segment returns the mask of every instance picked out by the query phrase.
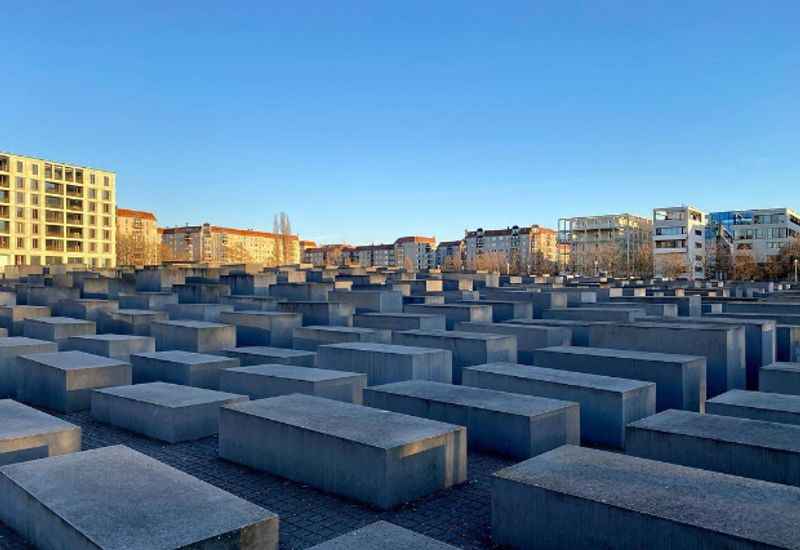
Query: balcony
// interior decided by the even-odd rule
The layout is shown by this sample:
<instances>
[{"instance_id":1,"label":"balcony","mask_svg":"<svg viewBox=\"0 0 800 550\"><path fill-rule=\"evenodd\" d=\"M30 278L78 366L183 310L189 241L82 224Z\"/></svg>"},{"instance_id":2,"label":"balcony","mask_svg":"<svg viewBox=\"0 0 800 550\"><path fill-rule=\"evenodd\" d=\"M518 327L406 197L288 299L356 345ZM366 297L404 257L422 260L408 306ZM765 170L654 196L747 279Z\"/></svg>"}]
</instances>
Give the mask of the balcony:
<instances>
[{"instance_id":1,"label":"balcony","mask_svg":"<svg viewBox=\"0 0 800 550\"><path fill-rule=\"evenodd\" d=\"M9 161L8 157L0 157L0 172L9 172Z\"/></svg>"},{"instance_id":2,"label":"balcony","mask_svg":"<svg viewBox=\"0 0 800 550\"><path fill-rule=\"evenodd\" d=\"M6 189L10 187L10 177L6 175L0 175L0 188L6 188Z\"/></svg>"},{"instance_id":3,"label":"balcony","mask_svg":"<svg viewBox=\"0 0 800 550\"><path fill-rule=\"evenodd\" d=\"M64 229L62 226L48 225L46 227L46 236L49 237L59 237L59 238L64 236Z\"/></svg>"},{"instance_id":4,"label":"balcony","mask_svg":"<svg viewBox=\"0 0 800 550\"><path fill-rule=\"evenodd\" d=\"M10 207L8 206L4 206L0 205L0 218L10 218Z\"/></svg>"},{"instance_id":5,"label":"balcony","mask_svg":"<svg viewBox=\"0 0 800 550\"><path fill-rule=\"evenodd\" d=\"M83 249L82 242L78 241L67 241L67 245L66 248L67 252L75 252L79 253L83 251Z\"/></svg>"},{"instance_id":6,"label":"balcony","mask_svg":"<svg viewBox=\"0 0 800 550\"><path fill-rule=\"evenodd\" d=\"M82 214L67 213L66 223L72 225L83 225L83 218Z\"/></svg>"},{"instance_id":7,"label":"balcony","mask_svg":"<svg viewBox=\"0 0 800 550\"><path fill-rule=\"evenodd\" d=\"M71 227L67 229L67 238L72 239L83 239L83 230L78 228L73 228Z\"/></svg>"},{"instance_id":8,"label":"balcony","mask_svg":"<svg viewBox=\"0 0 800 550\"><path fill-rule=\"evenodd\" d=\"M63 209L64 203L62 199L57 197L47 196L45 204L47 208Z\"/></svg>"},{"instance_id":9,"label":"balcony","mask_svg":"<svg viewBox=\"0 0 800 550\"><path fill-rule=\"evenodd\" d=\"M46 211L45 219L47 222L60 223L64 223L64 216L63 212L57 211L51 211Z\"/></svg>"},{"instance_id":10,"label":"balcony","mask_svg":"<svg viewBox=\"0 0 800 550\"><path fill-rule=\"evenodd\" d=\"M47 239L45 243L45 248L47 251L60 252L64 252L64 244L62 240L57 240Z\"/></svg>"},{"instance_id":11,"label":"balcony","mask_svg":"<svg viewBox=\"0 0 800 550\"><path fill-rule=\"evenodd\" d=\"M67 201L67 210L77 212L83 212L83 200L69 199Z\"/></svg>"},{"instance_id":12,"label":"balcony","mask_svg":"<svg viewBox=\"0 0 800 550\"><path fill-rule=\"evenodd\" d=\"M70 185L66 185L66 196L71 197L83 198L83 188L78 186Z\"/></svg>"},{"instance_id":13,"label":"balcony","mask_svg":"<svg viewBox=\"0 0 800 550\"><path fill-rule=\"evenodd\" d=\"M64 194L64 185L50 181L46 181L45 192L49 194L62 195Z\"/></svg>"}]
</instances>

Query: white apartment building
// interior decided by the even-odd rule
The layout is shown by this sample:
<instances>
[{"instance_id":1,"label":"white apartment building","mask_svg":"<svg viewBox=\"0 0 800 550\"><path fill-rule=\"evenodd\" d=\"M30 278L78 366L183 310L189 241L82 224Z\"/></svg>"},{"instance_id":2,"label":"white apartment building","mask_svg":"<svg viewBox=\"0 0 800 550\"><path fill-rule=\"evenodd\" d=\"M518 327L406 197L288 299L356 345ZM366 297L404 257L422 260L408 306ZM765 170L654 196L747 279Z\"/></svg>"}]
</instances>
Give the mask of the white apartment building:
<instances>
[{"instance_id":1,"label":"white apartment building","mask_svg":"<svg viewBox=\"0 0 800 550\"><path fill-rule=\"evenodd\" d=\"M800 234L800 215L788 208L771 208L769 209L739 210L710 213L708 219L708 228L706 235L709 253L720 254L720 248L726 248L734 255L746 253L751 254L754 260L760 264L766 263L770 257L778 255L783 247Z\"/></svg>"},{"instance_id":2,"label":"white apartment building","mask_svg":"<svg viewBox=\"0 0 800 550\"><path fill-rule=\"evenodd\" d=\"M571 269L579 273L592 273L598 254L611 247L624 251L630 259L643 244L652 242L653 226L651 219L628 213L560 218L558 234L559 258L558 262L561 269Z\"/></svg>"},{"instance_id":3,"label":"white apartment building","mask_svg":"<svg viewBox=\"0 0 800 550\"><path fill-rule=\"evenodd\" d=\"M435 238L419 236L410 236L397 239L394 244L394 253L396 265L400 267L412 267L416 270L424 270L435 267L436 257L435 250L436 242Z\"/></svg>"},{"instance_id":4,"label":"white apartment building","mask_svg":"<svg viewBox=\"0 0 800 550\"><path fill-rule=\"evenodd\" d=\"M654 272L655 276L670 276L691 279L704 279L707 255L705 240L707 214L696 208L689 206L679 206L653 209L653 252Z\"/></svg>"},{"instance_id":5,"label":"white apartment building","mask_svg":"<svg viewBox=\"0 0 800 550\"><path fill-rule=\"evenodd\" d=\"M480 228L474 231L467 231L464 239L465 259L468 266L476 266L479 256L486 254L495 254L511 268L517 266L524 269L532 267L539 257L545 260L555 262L557 259L556 234L554 230L536 225L521 227L516 225L505 229L493 230L487 230Z\"/></svg>"},{"instance_id":6,"label":"white apartment building","mask_svg":"<svg viewBox=\"0 0 800 550\"><path fill-rule=\"evenodd\" d=\"M367 245L355 247L354 256L359 266L366 267L386 267L396 265L395 258L395 247L391 244L379 244L377 245Z\"/></svg>"}]
</instances>

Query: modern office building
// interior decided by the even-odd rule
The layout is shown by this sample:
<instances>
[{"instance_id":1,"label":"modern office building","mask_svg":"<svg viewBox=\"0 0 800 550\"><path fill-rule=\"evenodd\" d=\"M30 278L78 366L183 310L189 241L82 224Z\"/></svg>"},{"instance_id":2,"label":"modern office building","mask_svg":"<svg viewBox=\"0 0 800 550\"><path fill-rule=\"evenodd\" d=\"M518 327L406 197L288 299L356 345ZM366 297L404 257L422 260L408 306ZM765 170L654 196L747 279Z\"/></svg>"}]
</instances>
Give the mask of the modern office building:
<instances>
[{"instance_id":1,"label":"modern office building","mask_svg":"<svg viewBox=\"0 0 800 550\"><path fill-rule=\"evenodd\" d=\"M287 264L295 264L300 262L300 249L299 240L296 235L284 235L247 229L241 229L216 226L206 223L202 225L166 228L162 232L162 259L166 261L182 261L203 263L211 265L221 265L237 263L262 263L268 266Z\"/></svg>"},{"instance_id":2,"label":"modern office building","mask_svg":"<svg viewBox=\"0 0 800 550\"><path fill-rule=\"evenodd\" d=\"M652 242L653 226L651 219L629 213L563 218L559 219L558 240L558 263L561 270L567 270L587 274L592 273L598 254L608 254L611 249L625 256L626 261L631 262L633 257L643 244Z\"/></svg>"},{"instance_id":3,"label":"modern office building","mask_svg":"<svg viewBox=\"0 0 800 550\"><path fill-rule=\"evenodd\" d=\"M161 237L155 215L150 212L116 208L116 242L117 266L135 266L158 265L160 261Z\"/></svg>"},{"instance_id":4,"label":"modern office building","mask_svg":"<svg viewBox=\"0 0 800 550\"><path fill-rule=\"evenodd\" d=\"M705 279L707 258L705 241L707 214L700 210L691 206L680 206L678 207L656 208L653 212L653 255L654 275L662 277L697 279Z\"/></svg>"},{"instance_id":5,"label":"modern office building","mask_svg":"<svg viewBox=\"0 0 800 550\"><path fill-rule=\"evenodd\" d=\"M541 261L553 262L557 261L557 239L555 230L534 225L522 227L516 225L505 229L487 230L482 228L472 231L466 231L464 240L465 258L467 266L477 266L482 255L492 254L511 269L529 271L536 268Z\"/></svg>"},{"instance_id":6,"label":"modern office building","mask_svg":"<svg viewBox=\"0 0 800 550\"><path fill-rule=\"evenodd\" d=\"M0 153L0 267L7 265L37 265L82 264L92 267L113 267L116 263L115 243L116 175L110 171L8 153Z\"/></svg>"}]
</instances>

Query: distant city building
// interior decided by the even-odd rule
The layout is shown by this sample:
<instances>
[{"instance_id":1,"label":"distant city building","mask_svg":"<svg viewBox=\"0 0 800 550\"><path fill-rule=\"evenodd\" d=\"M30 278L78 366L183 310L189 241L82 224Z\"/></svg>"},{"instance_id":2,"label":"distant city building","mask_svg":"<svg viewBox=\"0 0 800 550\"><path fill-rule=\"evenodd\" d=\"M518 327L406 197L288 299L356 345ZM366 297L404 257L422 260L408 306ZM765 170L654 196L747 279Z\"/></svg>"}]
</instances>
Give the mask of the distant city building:
<instances>
[{"instance_id":1,"label":"distant city building","mask_svg":"<svg viewBox=\"0 0 800 550\"><path fill-rule=\"evenodd\" d=\"M558 240L558 262L561 270L570 270L580 273L588 274L593 272L598 255L613 253L621 253L630 264L632 257L642 246L651 242L653 225L651 219L627 213L563 218L559 219Z\"/></svg>"},{"instance_id":2,"label":"distant city building","mask_svg":"<svg viewBox=\"0 0 800 550\"><path fill-rule=\"evenodd\" d=\"M395 246L392 244L379 244L377 245L368 245L355 247L356 263L361 266L366 267L387 267L396 265L395 254Z\"/></svg>"},{"instance_id":3,"label":"distant city building","mask_svg":"<svg viewBox=\"0 0 800 550\"><path fill-rule=\"evenodd\" d=\"M162 260L199 262L214 265L221 265L246 262L261 263L271 266L283 264L295 264L300 262L300 245L297 235L283 235L246 229L240 229L215 226L206 223L202 225L169 228L165 228L162 233Z\"/></svg>"},{"instance_id":4,"label":"distant city building","mask_svg":"<svg viewBox=\"0 0 800 550\"><path fill-rule=\"evenodd\" d=\"M653 209L653 258L654 272L656 276L678 277L692 279L704 279L705 275L706 257L705 237L707 221L707 214L696 208L688 206Z\"/></svg>"},{"instance_id":5,"label":"distant city building","mask_svg":"<svg viewBox=\"0 0 800 550\"><path fill-rule=\"evenodd\" d=\"M436 266L440 268L447 269L457 268L460 269L464 267L465 263L465 245L463 240L457 240L455 241L444 241L439 243L436 250Z\"/></svg>"},{"instance_id":6,"label":"distant city building","mask_svg":"<svg viewBox=\"0 0 800 550\"><path fill-rule=\"evenodd\" d=\"M8 153L0 153L0 267L7 265L35 265L82 264L92 267L112 267L116 265L116 225L115 220L116 198L116 173L109 171Z\"/></svg>"},{"instance_id":7,"label":"distant city building","mask_svg":"<svg viewBox=\"0 0 800 550\"><path fill-rule=\"evenodd\" d=\"M161 234L158 229L156 217L154 213L128 209L116 208L116 243L117 265L133 266L156 265L160 263Z\"/></svg>"},{"instance_id":8,"label":"distant city building","mask_svg":"<svg viewBox=\"0 0 800 550\"><path fill-rule=\"evenodd\" d=\"M398 238L394 244L394 252L396 265L400 267L409 268L416 270L424 270L430 268L435 267L436 258L435 249L436 241L434 237L412 236Z\"/></svg>"},{"instance_id":9,"label":"distant city building","mask_svg":"<svg viewBox=\"0 0 800 550\"><path fill-rule=\"evenodd\" d=\"M310 263L317 267L332 266L346 266L358 262L356 248L345 244L330 244L306 249L304 252L303 262Z\"/></svg>"},{"instance_id":10,"label":"distant city building","mask_svg":"<svg viewBox=\"0 0 800 550\"><path fill-rule=\"evenodd\" d=\"M482 228L472 231L467 231L464 238L465 260L468 266L478 267L479 258L484 255L491 254L496 260L512 269L528 271L534 270L540 267L542 262L555 262L557 258L557 243L556 234L554 230L536 225L521 227L516 225L505 229L487 230Z\"/></svg>"},{"instance_id":11,"label":"distant city building","mask_svg":"<svg viewBox=\"0 0 800 550\"><path fill-rule=\"evenodd\" d=\"M800 234L800 215L788 208L771 208L767 209L739 210L709 213L706 236L710 256L717 245L731 250L734 255L738 253L750 253L758 264L767 263L769 257L778 255L781 249L791 240Z\"/></svg>"},{"instance_id":12,"label":"distant city building","mask_svg":"<svg viewBox=\"0 0 800 550\"><path fill-rule=\"evenodd\" d=\"M303 262L305 257L305 252L307 249L316 248L317 246L316 242L309 240L299 240L299 247L300 257Z\"/></svg>"}]
</instances>

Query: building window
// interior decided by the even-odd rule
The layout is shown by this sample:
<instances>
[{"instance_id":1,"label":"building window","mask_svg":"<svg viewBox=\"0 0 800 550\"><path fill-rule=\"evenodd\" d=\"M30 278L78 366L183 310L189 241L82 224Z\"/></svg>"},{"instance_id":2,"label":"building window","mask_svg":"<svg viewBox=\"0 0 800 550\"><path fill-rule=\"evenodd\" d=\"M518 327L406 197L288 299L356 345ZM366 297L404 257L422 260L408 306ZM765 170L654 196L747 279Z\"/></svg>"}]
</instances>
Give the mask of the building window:
<instances>
[{"instance_id":1,"label":"building window","mask_svg":"<svg viewBox=\"0 0 800 550\"><path fill-rule=\"evenodd\" d=\"M24 218L25 216L25 209L21 207L17 207L19 208L16 208L16 217L19 218Z\"/></svg>"},{"instance_id":2,"label":"building window","mask_svg":"<svg viewBox=\"0 0 800 550\"><path fill-rule=\"evenodd\" d=\"M17 248L24 249L25 247L25 239L23 238L17 238Z\"/></svg>"},{"instance_id":3,"label":"building window","mask_svg":"<svg viewBox=\"0 0 800 550\"><path fill-rule=\"evenodd\" d=\"M21 192L17 192L16 195L16 202L24 204L25 200L25 194Z\"/></svg>"},{"instance_id":4,"label":"building window","mask_svg":"<svg viewBox=\"0 0 800 550\"><path fill-rule=\"evenodd\" d=\"M110 240L110 231L108 230L103 230L103 239L106 240Z\"/></svg>"},{"instance_id":5,"label":"building window","mask_svg":"<svg viewBox=\"0 0 800 550\"><path fill-rule=\"evenodd\" d=\"M37 238L33 238L31 242L31 247L34 249L38 249L39 247L39 241Z\"/></svg>"},{"instance_id":6,"label":"building window","mask_svg":"<svg viewBox=\"0 0 800 550\"><path fill-rule=\"evenodd\" d=\"M94 189L89 189L88 196L89 199L95 199L96 197L96 190Z\"/></svg>"},{"instance_id":7,"label":"building window","mask_svg":"<svg viewBox=\"0 0 800 550\"><path fill-rule=\"evenodd\" d=\"M96 178L95 174L90 174L90 183L91 185L95 185L96 183Z\"/></svg>"},{"instance_id":8,"label":"building window","mask_svg":"<svg viewBox=\"0 0 800 550\"><path fill-rule=\"evenodd\" d=\"M30 182L30 190L33 191L38 191L39 189L39 181L36 179L31 179Z\"/></svg>"},{"instance_id":9,"label":"building window","mask_svg":"<svg viewBox=\"0 0 800 550\"><path fill-rule=\"evenodd\" d=\"M16 176L16 185L17 189L24 189L25 187L25 178L23 177L18 176L17 178Z\"/></svg>"},{"instance_id":10,"label":"building window","mask_svg":"<svg viewBox=\"0 0 800 550\"><path fill-rule=\"evenodd\" d=\"M39 167L38 164L33 164L31 167L33 175L38 176L39 171L38 170Z\"/></svg>"},{"instance_id":11,"label":"building window","mask_svg":"<svg viewBox=\"0 0 800 550\"><path fill-rule=\"evenodd\" d=\"M104 190L102 193L102 199L106 201L109 201L111 197L110 191L108 191Z\"/></svg>"},{"instance_id":12,"label":"building window","mask_svg":"<svg viewBox=\"0 0 800 550\"><path fill-rule=\"evenodd\" d=\"M107 214L110 213L110 204L103 204L103 212Z\"/></svg>"},{"instance_id":13,"label":"building window","mask_svg":"<svg viewBox=\"0 0 800 550\"><path fill-rule=\"evenodd\" d=\"M110 178L108 176L104 176L104 184L105 186L109 186L110 182Z\"/></svg>"},{"instance_id":14,"label":"building window","mask_svg":"<svg viewBox=\"0 0 800 550\"><path fill-rule=\"evenodd\" d=\"M24 165L23 161L17 161L17 172L23 172L24 170Z\"/></svg>"},{"instance_id":15,"label":"building window","mask_svg":"<svg viewBox=\"0 0 800 550\"><path fill-rule=\"evenodd\" d=\"M25 227L24 223L18 222L16 224L16 232L19 233L24 233Z\"/></svg>"}]
</instances>

